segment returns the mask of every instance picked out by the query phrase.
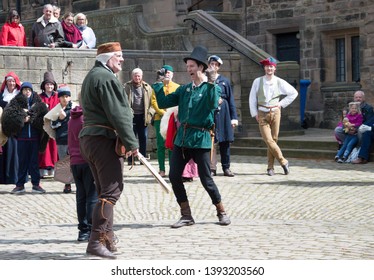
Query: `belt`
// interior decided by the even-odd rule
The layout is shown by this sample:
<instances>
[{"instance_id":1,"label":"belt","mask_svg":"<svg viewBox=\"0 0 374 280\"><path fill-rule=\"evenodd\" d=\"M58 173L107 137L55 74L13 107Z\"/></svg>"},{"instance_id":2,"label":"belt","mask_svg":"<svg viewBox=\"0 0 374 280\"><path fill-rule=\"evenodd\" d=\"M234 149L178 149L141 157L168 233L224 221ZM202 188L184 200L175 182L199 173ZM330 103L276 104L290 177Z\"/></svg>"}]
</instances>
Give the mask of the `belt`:
<instances>
[{"instance_id":1,"label":"belt","mask_svg":"<svg viewBox=\"0 0 374 280\"><path fill-rule=\"evenodd\" d=\"M259 108L258 109L263 112L267 112L276 111L280 108L277 106L267 106L259 105Z\"/></svg>"}]
</instances>

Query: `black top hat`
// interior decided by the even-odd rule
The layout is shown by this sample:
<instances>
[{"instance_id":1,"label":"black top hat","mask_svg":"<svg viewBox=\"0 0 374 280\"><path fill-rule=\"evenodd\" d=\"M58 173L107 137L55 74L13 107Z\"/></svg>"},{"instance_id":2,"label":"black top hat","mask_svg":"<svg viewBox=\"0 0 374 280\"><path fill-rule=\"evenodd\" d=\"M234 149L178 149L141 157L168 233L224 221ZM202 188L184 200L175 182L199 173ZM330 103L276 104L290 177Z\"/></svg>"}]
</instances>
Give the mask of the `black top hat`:
<instances>
[{"instance_id":1,"label":"black top hat","mask_svg":"<svg viewBox=\"0 0 374 280\"><path fill-rule=\"evenodd\" d=\"M44 79L42 83L41 84L41 90L44 91L45 89L45 85L46 83L50 83L54 84L54 91L58 90L57 89L57 84L54 78L53 73L48 71L44 73Z\"/></svg>"},{"instance_id":2,"label":"black top hat","mask_svg":"<svg viewBox=\"0 0 374 280\"><path fill-rule=\"evenodd\" d=\"M207 63L206 65L208 54L208 53L207 49L203 46L196 46L189 57L184 58L184 61L186 64L187 60L191 59L196 61L202 63L204 67L204 72L208 67Z\"/></svg>"}]
</instances>

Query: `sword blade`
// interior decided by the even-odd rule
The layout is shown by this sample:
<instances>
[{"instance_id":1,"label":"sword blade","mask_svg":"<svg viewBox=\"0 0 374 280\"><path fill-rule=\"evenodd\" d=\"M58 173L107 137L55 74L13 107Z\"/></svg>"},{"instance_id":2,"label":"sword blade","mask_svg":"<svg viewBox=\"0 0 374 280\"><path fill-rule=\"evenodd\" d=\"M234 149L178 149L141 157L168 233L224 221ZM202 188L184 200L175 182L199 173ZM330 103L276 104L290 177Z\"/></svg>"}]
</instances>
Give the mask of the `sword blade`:
<instances>
[{"instance_id":1,"label":"sword blade","mask_svg":"<svg viewBox=\"0 0 374 280\"><path fill-rule=\"evenodd\" d=\"M144 166L148 167L147 168L150 172L155 178L162 187L163 189L166 193L170 193L172 190L170 186L168 184L158 173L148 161L142 154L138 152L137 156L140 162L142 162Z\"/></svg>"}]
</instances>

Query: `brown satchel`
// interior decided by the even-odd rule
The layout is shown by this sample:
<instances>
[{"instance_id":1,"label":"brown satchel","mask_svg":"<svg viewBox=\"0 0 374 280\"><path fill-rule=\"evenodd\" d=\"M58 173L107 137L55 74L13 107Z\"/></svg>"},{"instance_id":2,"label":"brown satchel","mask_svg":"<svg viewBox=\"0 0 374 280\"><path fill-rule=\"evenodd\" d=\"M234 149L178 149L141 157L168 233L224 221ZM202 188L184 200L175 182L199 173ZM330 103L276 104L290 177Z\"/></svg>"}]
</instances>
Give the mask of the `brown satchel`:
<instances>
[{"instance_id":1,"label":"brown satchel","mask_svg":"<svg viewBox=\"0 0 374 280\"><path fill-rule=\"evenodd\" d=\"M117 155L121 157L125 157L126 153L126 151L125 147L122 142L119 136L117 134L115 146L115 151Z\"/></svg>"}]
</instances>

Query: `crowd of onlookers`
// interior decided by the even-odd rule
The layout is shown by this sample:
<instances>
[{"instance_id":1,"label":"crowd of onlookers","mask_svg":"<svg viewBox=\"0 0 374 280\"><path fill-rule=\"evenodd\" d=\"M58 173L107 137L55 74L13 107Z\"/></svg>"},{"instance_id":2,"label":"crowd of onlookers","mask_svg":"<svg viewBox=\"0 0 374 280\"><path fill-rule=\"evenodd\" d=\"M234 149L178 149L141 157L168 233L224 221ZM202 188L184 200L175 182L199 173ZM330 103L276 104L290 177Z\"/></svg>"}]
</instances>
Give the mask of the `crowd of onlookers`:
<instances>
[{"instance_id":1,"label":"crowd of onlookers","mask_svg":"<svg viewBox=\"0 0 374 280\"><path fill-rule=\"evenodd\" d=\"M78 136L83 124L82 108L71 101L71 91L67 85L57 85L52 72L46 71L40 86L41 92L37 93L30 81L22 81L13 71L6 74L0 88L0 117L1 121L0 134L0 184L15 185L10 194L22 194L26 192L25 185L30 181L32 193L43 194L47 191L40 185L41 179L54 175L56 163L69 156L71 169L73 175L76 188L78 227L79 231L78 241L88 241L91 223L91 206L98 201L93 176L87 163L80 154ZM71 193L71 183L65 183L63 193Z\"/></svg>"},{"instance_id":2,"label":"crowd of onlookers","mask_svg":"<svg viewBox=\"0 0 374 280\"><path fill-rule=\"evenodd\" d=\"M24 27L21 23L20 16L16 9L11 9L8 14L7 20L1 29L0 38L0 45L7 46L16 46L20 47L24 46L47 47L52 48L59 47L85 49L91 49L96 47L96 37L92 29L86 24L88 23L87 18L82 12L75 15L70 12L66 12L60 19L61 8L47 3L43 8L43 15L34 22L29 39L29 43L27 43L27 37L25 33Z\"/></svg>"}]
</instances>

